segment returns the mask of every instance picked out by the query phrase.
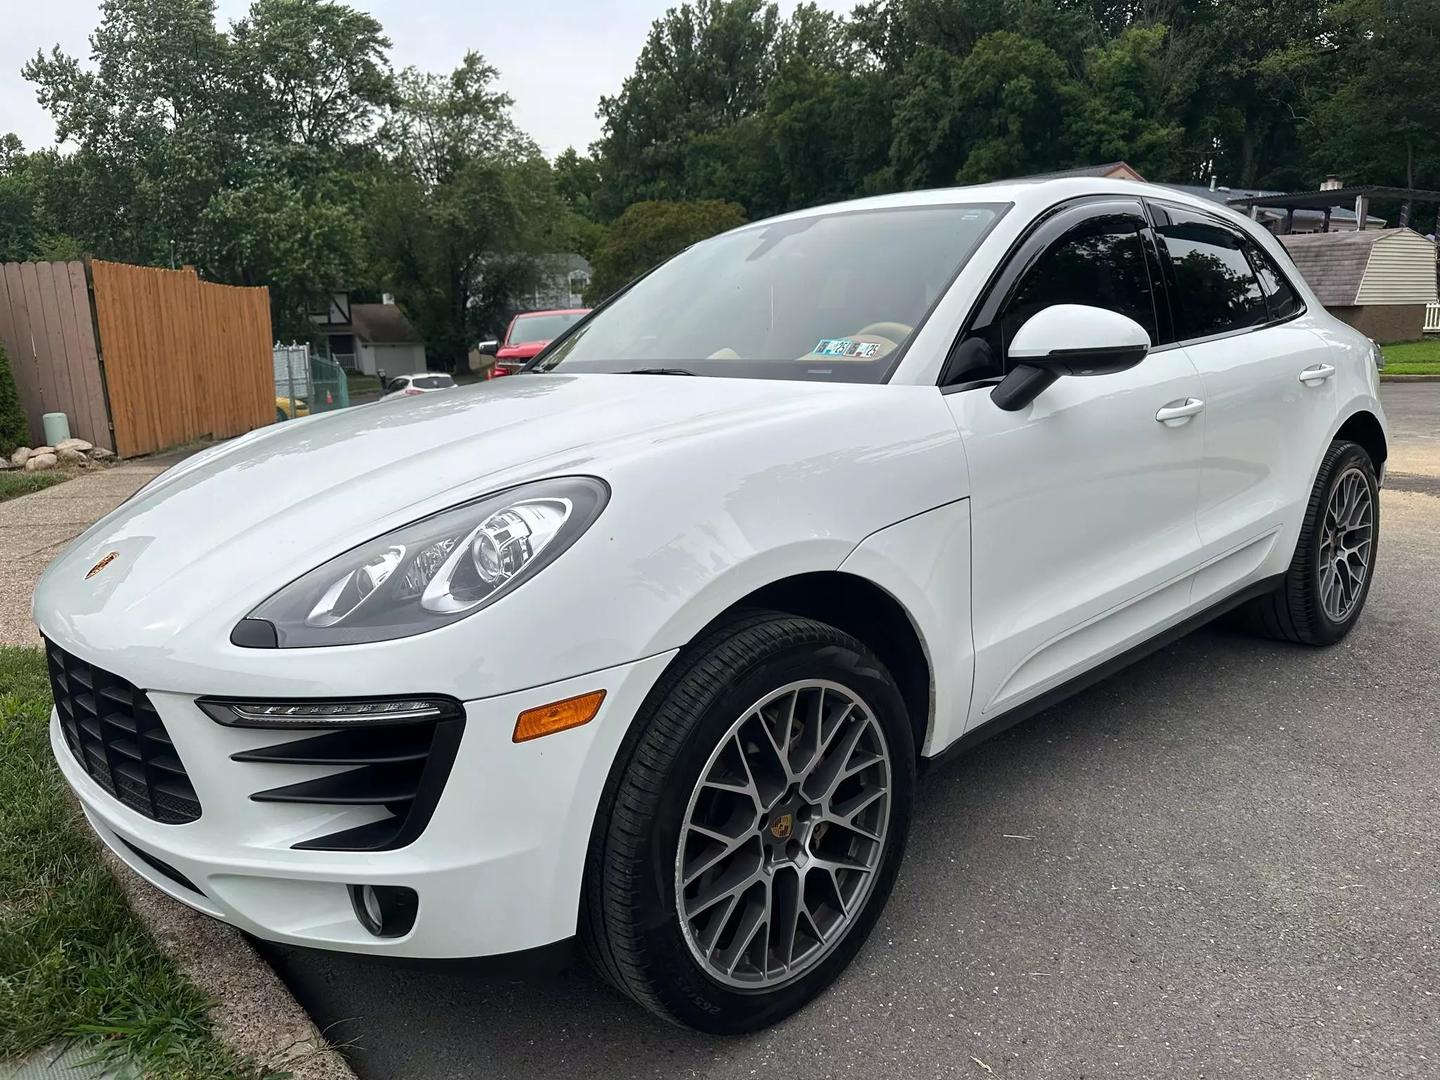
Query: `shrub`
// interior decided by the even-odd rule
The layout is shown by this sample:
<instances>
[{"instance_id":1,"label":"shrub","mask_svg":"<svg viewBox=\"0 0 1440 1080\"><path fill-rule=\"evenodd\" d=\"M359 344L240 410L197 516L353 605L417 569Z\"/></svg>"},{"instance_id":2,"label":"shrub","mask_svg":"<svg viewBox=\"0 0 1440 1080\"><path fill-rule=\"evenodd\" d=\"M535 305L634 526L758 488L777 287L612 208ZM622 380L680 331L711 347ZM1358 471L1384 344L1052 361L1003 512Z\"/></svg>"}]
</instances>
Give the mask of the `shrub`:
<instances>
[{"instance_id":1,"label":"shrub","mask_svg":"<svg viewBox=\"0 0 1440 1080\"><path fill-rule=\"evenodd\" d=\"M18 392L4 347L0 344L0 454L8 456L16 447L27 444L29 440L28 420L20 401Z\"/></svg>"}]
</instances>

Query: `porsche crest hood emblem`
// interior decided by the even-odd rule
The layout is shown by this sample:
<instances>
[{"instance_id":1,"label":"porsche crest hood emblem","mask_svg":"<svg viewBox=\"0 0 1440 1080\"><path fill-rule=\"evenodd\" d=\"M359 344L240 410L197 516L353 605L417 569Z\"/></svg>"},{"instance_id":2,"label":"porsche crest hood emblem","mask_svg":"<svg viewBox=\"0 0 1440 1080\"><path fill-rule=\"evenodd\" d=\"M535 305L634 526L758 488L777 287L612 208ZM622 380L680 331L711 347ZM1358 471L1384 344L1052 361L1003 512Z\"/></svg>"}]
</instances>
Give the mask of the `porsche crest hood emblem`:
<instances>
[{"instance_id":1,"label":"porsche crest hood emblem","mask_svg":"<svg viewBox=\"0 0 1440 1080\"><path fill-rule=\"evenodd\" d=\"M86 580L92 578L106 568L112 561L118 557L119 551L111 551L106 554L95 564L90 569L85 576Z\"/></svg>"}]
</instances>

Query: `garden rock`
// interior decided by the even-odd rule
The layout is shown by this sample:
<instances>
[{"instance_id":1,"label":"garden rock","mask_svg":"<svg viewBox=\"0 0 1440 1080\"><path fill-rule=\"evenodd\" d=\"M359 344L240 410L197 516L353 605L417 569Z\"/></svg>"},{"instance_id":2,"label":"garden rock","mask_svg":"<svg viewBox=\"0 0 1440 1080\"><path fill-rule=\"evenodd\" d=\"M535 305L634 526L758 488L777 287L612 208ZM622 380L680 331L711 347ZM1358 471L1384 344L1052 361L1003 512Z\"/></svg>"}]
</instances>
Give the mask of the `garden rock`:
<instances>
[{"instance_id":1,"label":"garden rock","mask_svg":"<svg viewBox=\"0 0 1440 1080\"><path fill-rule=\"evenodd\" d=\"M56 456L61 463L87 465L91 463L89 458L78 448L66 446L62 443L57 447Z\"/></svg>"},{"instance_id":2,"label":"garden rock","mask_svg":"<svg viewBox=\"0 0 1440 1080\"><path fill-rule=\"evenodd\" d=\"M42 453L30 457L25 464L26 471L44 471L53 469L57 466L58 458L55 453Z\"/></svg>"},{"instance_id":3,"label":"garden rock","mask_svg":"<svg viewBox=\"0 0 1440 1080\"><path fill-rule=\"evenodd\" d=\"M45 445L34 448L30 451L30 458L41 455L55 454L55 449L53 446Z\"/></svg>"},{"instance_id":4,"label":"garden rock","mask_svg":"<svg viewBox=\"0 0 1440 1080\"><path fill-rule=\"evenodd\" d=\"M56 451L72 450L84 453L89 451L93 448L93 444L88 441L78 438L71 437L61 441L56 444Z\"/></svg>"},{"instance_id":5,"label":"garden rock","mask_svg":"<svg viewBox=\"0 0 1440 1080\"><path fill-rule=\"evenodd\" d=\"M116 455L111 451L102 447L95 447L86 452L93 461L105 462L114 459Z\"/></svg>"},{"instance_id":6,"label":"garden rock","mask_svg":"<svg viewBox=\"0 0 1440 1080\"><path fill-rule=\"evenodd\" d=\"M23 466L32 453L31 447L21 446L14 450L9 459L12 464L16 466Z\"/></svg>"}]
</instances>

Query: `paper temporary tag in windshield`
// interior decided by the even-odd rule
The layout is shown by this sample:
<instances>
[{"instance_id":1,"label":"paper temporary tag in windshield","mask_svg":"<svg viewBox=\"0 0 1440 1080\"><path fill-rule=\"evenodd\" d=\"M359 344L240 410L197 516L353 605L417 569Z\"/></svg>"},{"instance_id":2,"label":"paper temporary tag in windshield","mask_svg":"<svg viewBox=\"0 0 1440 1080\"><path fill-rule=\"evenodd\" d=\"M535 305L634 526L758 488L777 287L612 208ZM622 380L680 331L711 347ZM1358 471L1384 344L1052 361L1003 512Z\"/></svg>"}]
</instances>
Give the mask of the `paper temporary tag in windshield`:
<instances>
[{"instance_id":1,"label":"paper temporary tag in windshield","mask_svg":"<svg viewBox=\"0 0 1440 1080\"><path fill-rule=\"evenodd\" d=\"M811 353L827 356L859 358L869 358L878 354L882 348L878 343L868 342L859 342L848 339L821 339Z\"/></svg>"}]
</instances>

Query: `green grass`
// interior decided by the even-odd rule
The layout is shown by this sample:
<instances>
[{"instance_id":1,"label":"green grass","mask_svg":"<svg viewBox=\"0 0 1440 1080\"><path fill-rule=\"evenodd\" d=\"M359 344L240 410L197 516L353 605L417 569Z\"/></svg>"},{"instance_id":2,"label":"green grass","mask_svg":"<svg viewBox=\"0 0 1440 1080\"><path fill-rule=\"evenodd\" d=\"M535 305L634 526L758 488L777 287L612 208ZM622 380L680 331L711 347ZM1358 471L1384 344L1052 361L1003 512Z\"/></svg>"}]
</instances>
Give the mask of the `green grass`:
<instances>
[{"instance_id":1,"label":"green grass","mask_svg":"<svg viewBox=\"0 0 1440 1080\"><path fill-rule=\"evenodd\" d=\"M0 472L0 502L19 497L54 485L69 479L71 474L54 470L42 472L26 472L22 470Z\"/></svg>"},{"instance_id":2,"label":"green grass","mask_svg":"<svg viewBox=\"0 0 1440 1080\"><path fill-rule=\"evenodd\" d=\"M1384 374L1429 374L1440 375L1440 336L1419 341L1381 346L1385 357Z\"/></svg>"},{"instance_id":3,"label":"green grass","mask_svg":"<svg viewBox=\"0 0 1440 1080\"><path fill-rule=\"evenodd\" d=\"M158 948L128 908L52 758L47 734L51 697L41 652L31 648L0 647L0 1061L25 1055L49 1043L71 1037L83 1038L105 1059L132 1064L148 1076L187 1078L255 1078L261 1072L216 1040L209 1025L206 999Z\"/></svg>"},{"instance_id":4,"label":"green grass","mask_svg":"<svg viewBox=\"0 0 1440 1080\"><path fill-rule=\"evenodd\" d=\"M347 388L350 395L376 392L380 391L380 385L377 377L368 375L358 374L347 376Z\"/></svg>"}]
</instances>

